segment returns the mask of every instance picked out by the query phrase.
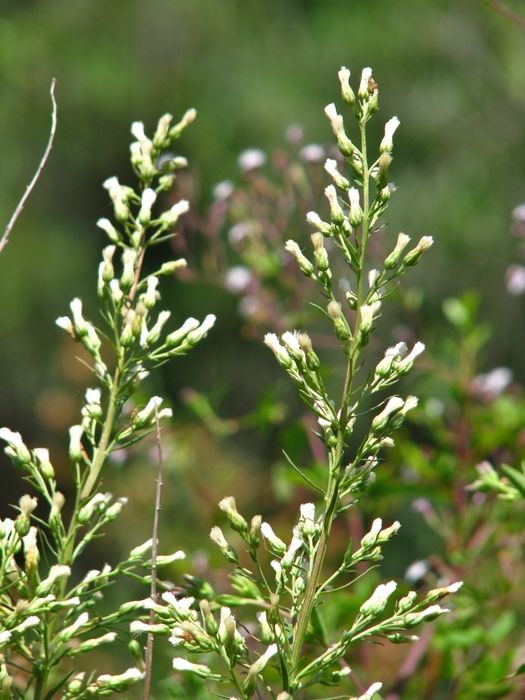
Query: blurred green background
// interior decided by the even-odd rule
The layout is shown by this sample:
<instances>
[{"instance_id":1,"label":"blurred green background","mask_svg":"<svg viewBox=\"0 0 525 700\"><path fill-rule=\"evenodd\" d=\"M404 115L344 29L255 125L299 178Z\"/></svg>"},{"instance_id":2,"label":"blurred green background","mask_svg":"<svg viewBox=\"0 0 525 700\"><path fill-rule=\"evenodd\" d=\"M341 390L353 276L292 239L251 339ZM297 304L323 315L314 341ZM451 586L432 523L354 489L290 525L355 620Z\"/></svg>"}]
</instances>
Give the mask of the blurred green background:
<instances>
[{"instance_id":1,"label":"blurred green background","mask_svg":"<svg viewBox=\"0 0 525 700\"><path fill-rule=\"evenodd\" d=\"M446 298L476 287L481 297L479 316L494 328L484 356L485 367L509 366L518 382L525 382L523 297L508 295L504 272L519 256L510 231L512 209L525 199L525 33L481 0L170 0L4 0L0 4L0 222L7 222L41 158L50 127L50 79L57 78L58 128L52 155L0 258L0 424L21 432L29 445L48 445L66 480L65 437L68 426L76 421L89 376L74 359L77 349L54 324L74 296L82 297L88 315L97 318L96 271L104 238L94 222L112 213L101 182L113 174L132 184L128 155L130 122L141 119L150 134L159 116L168 110L178 119L188 107L196 107L199 116L178 144L198 182L197 198L201 212L210 205L213 185L225 179L241 180L236 158L242 149L258 146L267 152L286 147L285 130L292 124L302 125L305 143L334 141L322 108L332 100L341 105L336 71L344 64L352 70L354 85L363 66L372 66L380 94L380 112L370 129L377 140L391 115L400 117L391 176L398 189L387 214L392 241L401 229L415 239L430 234L436 243L408 282L425 293L418 324L424 340L439 337L445 324L440 304ZM235 434L225 445L198 424L179 398L187 386L216 395L222 417L236 417L253 408L264 386L287 384L268 349L243 334L235 295L197 279L193 282L165 281L163 294L176 319L215 313L219 321L210 338L188 357L173 363L149 384L151 392L167 394L183 426L169 436L173 472L167 484L167 515L180 518L178 530L170 519L163 525L175 548L181 546L173 532L180 530L194 549L215 520L215 501L231 491L271 513L276 493L269 481L267 465L279 457L281 444L301 444L292 426L277 445L274 430ZM107 478L117 495L131 494L140 510L129 510L121 537L147 540L154 483L153 468L136 459L127 472L132 478L123 484L123 466ZM2 513L21 494L20 485L11 486L10 468L1 454ZM525 17L525 2L508 0L507 6ZM385 330L384 346L393 340Z\"/></svg>"},{"instance_id":2,"label":"blurred green background","mask_svg":"<svg viewBox=\"0 0 525 700\"><path fill-rule=\"evenodd\" d=\"M153 0L149 2L88 0L4 0L0 12L0 220L7 222L40 158L49 131L49 87L52 76L57 78L58 130L51 158L16 227L1 262L0 303L3 338L0 349L0 421L38 433L34 402L60 378L56 351L62 337L53 322L73 296L80 295L89 310L95 303L94 273L103 239L94 222L111 211L101 182L113 173L129 180L128 151L130 121L142 120L150 130L165 110L177 116L193 105L200 115L179 145L200 177L202 206L210 200L212 184L225 178L238 179L237 156L241 149L255 145L267 151L285 145L285 128L294 122L302 124L307 142L333 139L322 107L338 98L337 69L344 63L356 78L364 65L371 65L380 88L380 116L373 127L380 133L382 123L395 114L400 118L392 176L399 189L389 210L390 230L435 237L434 250L411 281L425 289L430 324L438 320L442 298L474 286L482 289L482 316L495 328L488 365L507 364L524 380L522 299L509 297L504 286L504 271L515 255L509 231L511 210L525 198L525 85L523 32L481 1L375 0ZM184 296L180 317L202 310L218 312L219 322L214 342L234 344L235 321L229 317L234 303L226 298L210 298L209 290L197 288ZM192 363L197 376L213 379L211 371Z\"/></svg>"}]
</instances>

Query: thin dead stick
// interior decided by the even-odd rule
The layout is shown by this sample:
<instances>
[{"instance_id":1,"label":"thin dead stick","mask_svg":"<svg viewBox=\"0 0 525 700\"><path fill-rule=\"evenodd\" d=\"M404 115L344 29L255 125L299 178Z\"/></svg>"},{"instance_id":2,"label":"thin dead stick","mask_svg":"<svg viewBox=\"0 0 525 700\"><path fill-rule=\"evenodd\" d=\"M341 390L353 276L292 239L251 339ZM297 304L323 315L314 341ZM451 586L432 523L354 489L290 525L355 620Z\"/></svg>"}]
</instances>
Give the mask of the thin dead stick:
<instances>
[{"instance_id":1,"label":"thin dead stick","mask_svg":"<svg viewBox=\"0 0 525 700\"><path fill-rule=\"evenodd\" d=\"M56 79L52 78L50 93L53 107L52 112L52 123L49 137L46 149L35 174L29 185L27 186L26 190L10 220L0 241L0 254L4 248L7 245L10 233L15 223L23 208L28 197L35 185L43 169L51 151L56 130L57 120L57 106L54 94Z\"/></svg>"},{"instance_id":2,"label":"thin dead stick","mask_svg":"<svg viewBox=\"0 0 525 700\"><path fill-rule=\"evenodd\" d=\"M155 406L156 434L158 453L158 468L154 518L153 529L151 580L151 597L154 602L157 602L157 587L156 585L157 571L158 536L159 520L161 504L163 457L161 438L161 432L157 406ZM149 700L150 694L152 674L153 650L153 634L148 632L146 651L145 674L145 678L143 700ZM155 620L154 610L150 610L150 624L154 624Z\"/></svg>"},{"instance_id":3,"label":"thin dead stick","mask_svg":"<svg viewBox=\"0 0 525 700\"><path fill-rule=\"evenodd\" d=\"M515 14L497 0L487 0L488 4L497 12L518 26L523 30L525 30L525 19L522 18Z\"/></svg>"}]
</instances>

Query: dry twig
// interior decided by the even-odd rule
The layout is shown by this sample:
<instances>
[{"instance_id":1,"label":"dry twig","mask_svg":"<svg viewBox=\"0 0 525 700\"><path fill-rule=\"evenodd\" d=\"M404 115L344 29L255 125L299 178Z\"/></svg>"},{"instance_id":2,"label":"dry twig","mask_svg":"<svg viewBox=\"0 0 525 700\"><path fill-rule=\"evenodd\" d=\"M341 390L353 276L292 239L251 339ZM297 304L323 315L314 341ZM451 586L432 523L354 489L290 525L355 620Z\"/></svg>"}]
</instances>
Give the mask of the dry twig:
<instances>
[{"instance_id":1,"label":"dry twig","mask_svg":"<svg viewBox=\"0 0 525 700\"><path fill-rule=\"evenodd\" d=\"M35 174L14 212L0 241L0 254L6 245L7 245L10 233L14 225L24 206L26 201L34 187L43 169L51 151L56 130L57 120L57 106L54 94L56 79L52 78L50 93L53 107L52 112L52 123L49 137L46 149Z\"/></svg>"}]
</instances>

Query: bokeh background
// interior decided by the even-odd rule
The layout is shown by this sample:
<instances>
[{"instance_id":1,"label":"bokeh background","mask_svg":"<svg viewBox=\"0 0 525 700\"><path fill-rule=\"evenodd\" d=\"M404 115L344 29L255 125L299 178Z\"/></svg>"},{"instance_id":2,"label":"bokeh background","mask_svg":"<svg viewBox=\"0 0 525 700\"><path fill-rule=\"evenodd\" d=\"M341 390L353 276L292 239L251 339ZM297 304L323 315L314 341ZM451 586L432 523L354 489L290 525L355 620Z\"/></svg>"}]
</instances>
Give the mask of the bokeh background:
<instances>
[{"instance_id":1,"label":"bokeh background","mask_svg":"<svg viewBox=\"0 0 525 700\"><path fill-rule=\"evenodd\" d=\"M254 146L270 153L291 148L286 133L290 125L301 125L304 144L332 142L331 130L322 108L332 100L341 105L336 70L346 64L356 80L363 66L372 66L380 92L380 112L371 133L379 140L383 124L394 114L400 119L391 174L397 189L387 216L391 241L401 229L415 239L430 234L436 243L409 282L416 290L417 326L426 343L438 339L447 326L442 309L444 299L477 289L480 318L493 329L479 369L509 366L517 383L525 382L523 298L506 291L506 269L521 258L517 240L511 235L512 211L525 197L525 32L488 3L475 0L192 0L3 0L0 6L0 222L6 223L37 166L50 129L50 79L57 78L58 128L51 157L0 258L0 424L21 431L29 445L48 445L67 493L66 428L75 423L90 376L75 359L78 350L53 323L79 295L92 318L97 314L96 271L104 238L95 221L112 213L101 183L112 174L131 181L128 154L130 122L141 119L151 133L159 116L168 110L177 118L193 106L199 115L177 146L189 160L196 220L192 232L211 204L213 185L222 180L243 181L236 159L242 150ZM292 486L278 475L282 445L299 454L308 447L304 434L292 421L298 410L276 363L257 333L246 333L245 320L238 312L238 297L204 272L202 240L188 233L181 250L187 252L195 274L164 282L163 298L176 319L215 313L219 321L210 338L189 356L165 368L144 390L165 395L175 410L178 427L166 431L170 465L163 530L169 547L203 551L193 561L196 571L207 566L207 531L216 518L216 501L231 492L249 511L294 513ZM107 552L148 538L155 469L146 452L112 468L106 480L116 494L132 497L121 532L94 549L93 559L112 556ZM207 393L222 423L206 428L183 399L187 387ZM2 454L0 465L1 514L22 492ZM436 543L419 529L413 555L400 550L398 571ZM289 422L279 420L280 405L263 393L270 387L292 402ZM236 430L236 419L253 410L260 429ZM525 3L508 1L507 7L525 17ZM385 345L392 340L388 323L383 332ZM263 412L275 411L265 423Z\"/></svg>"}]
</instances>

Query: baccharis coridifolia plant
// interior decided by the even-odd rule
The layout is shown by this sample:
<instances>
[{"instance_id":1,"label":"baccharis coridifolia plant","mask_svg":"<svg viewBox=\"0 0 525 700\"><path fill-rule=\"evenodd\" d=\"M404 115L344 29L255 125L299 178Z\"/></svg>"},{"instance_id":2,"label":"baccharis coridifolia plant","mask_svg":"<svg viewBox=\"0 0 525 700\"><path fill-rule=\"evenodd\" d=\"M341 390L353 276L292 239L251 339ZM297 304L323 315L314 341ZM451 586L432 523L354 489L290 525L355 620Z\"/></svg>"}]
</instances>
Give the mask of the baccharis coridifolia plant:
<instances>
[{"instance_id":1,"label":"baccharis coridifolia plant","mask_svg":"<svg viewBox=\"0 0 525 700\"><path fill-rule=\"evenodd\" d=\"M163 399L154 396L145 406L123 416L123 408L137 390L142 378L152 369L195 346L215 323L211 314L202 323L191 317L179 329L164 333L171 311L157 311L159 276L168 275L186 263L183 259L164 263L154 274L142 274L144 257L148 248L172 237L177 218L189 208L184 200L156 216L151 211L159 194L170 189L177 169L186 165L186 159L163 153L179 136L196 115L192 109L175 126L169 113L161 118L152 140L146 137L142 123L132 125L131 163L139 181L137 190L121 185L115 176L103 183L113 203L116 226L106 219L97 221L112 243L104 248L98 274L98 290L105 327L98 328L84 317L81 299L71 301L71 317L60 317L56 323L82 344L92 358L93 379L97 386L87 390L80 424L70 427L69 453L75 486L74 507L67 523L63 517L64 495L58 490L48 449L28 449L19 433L1 427L0 438L8 443L5 450L17 470L36 492L38 496L25 495L20 498L17 518L0 520L0 694L2 698L94 698L124 691L145 677L142 651L137 640L131 639L129 646L135 665L120 675L77 673L75 667L80 655L114 640L123 622L136 618L135 603L125 604L112 613L102 614L91 610L108 585L123 575L142 581L150 588L154 545L151 541L133 549L125 560L115 566L87 571L82 569L82 552L119 514L126 500L101 491L101 473L111 451L132 445L154 429L158 418L171 415L170 409L159 409ZM169 556L155 558L155 567L183 557L182 551ZM122 261L120 275L115 273L114 256L120 248ZM69 584L73 566L77 582Z\"/></svg>"},{"instance_id":2,"label":"baccharis coridifolia plant","mask_svg":"<svg viewBox=\"0 0 525 700\"><path fill-rule=\"evenodd\" d=\"M288 543L279 538L261 516L254 516L250 524L238 511L233 497L224 498L219 504L234 531L240 536L252 562L249 568L219 527L212 528L211 538L234 568L231 580L235 593L212 598L209 589L194 587L201 595L199 603L192 597L178 598L171 592L163 594L163 603L154 606L158 624L151 628L140 620L132 624L132 631L151 631L169 635L174 646L198 657L194 660L182 655L174 659L174 668L200 677L224 698L226 694L246 700L254 696L288 700L295 697L319 697L320 685L346 686L350 670L344 659L349 647L364 640L385 639L395 643L415 642L417 626L448 611L438 603L462 584L444 581L443 586L430 591L421 601L412 590L393 605L389 604L397 585L393 580L379 585L343 631L326 629L323 620L323 601L335 591L349 586L360 577L363 563L381 560L382 545L395 535L400 525L396 522L384 529L378 517L356 547L350 542L339 566L329 573L323 567L334 520L363 497L374 478L380 452L393 444L392 434L403 422L408 411L417 404L417 398L380 395L410 371L423 346L419 342L409 351L403 342L387 350L378 365L367 374L363 367L370 338L386 297L393 291L396 280L414 266L433 241L425 236L406 253L410 238L401 233L381 269L367 270L367 248L393 191L387 175L392 161L393 136L399 122L395 117L387 123L377 158L369 159L366 126L378 108L378 89L369 67L363 71L356 97L349 84L350 71L343 67L339 73L343 99L357 120L360 136L359 147L350 141L334 103L325 108L351 179L339 171L336 160L326 160L325 169L334 181L324 190L330 206L330 222L311 211L306 218L318 230L311 236L314 262L290 239L285 248L295 256L301 272L321 289L322 302L317 308L331 326L346 358L346 373L338 396L332 400L324 386L322 365L306 332L288 330L280 338L270 332L264 340L297 386L301 398L317 418L326 456L325 481L317 484L304 474L305 481L313 490L317 501L301 505L299 518ZM352 279L333 280L330 256L343 255ZM365 436L352 455L348 445L357 422L365 425ZM381 689L381 682L357 688L362 700L369 700ZM246 606L247 618L236 620L231 608ZM256 624L249 616L252 609L258 609ZM330 239L331 254L323 244Z\"/></svg>"}]
</instances>

